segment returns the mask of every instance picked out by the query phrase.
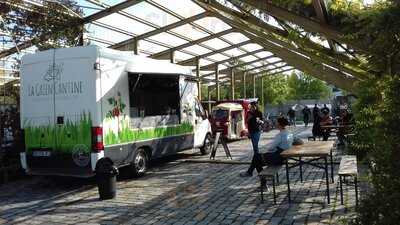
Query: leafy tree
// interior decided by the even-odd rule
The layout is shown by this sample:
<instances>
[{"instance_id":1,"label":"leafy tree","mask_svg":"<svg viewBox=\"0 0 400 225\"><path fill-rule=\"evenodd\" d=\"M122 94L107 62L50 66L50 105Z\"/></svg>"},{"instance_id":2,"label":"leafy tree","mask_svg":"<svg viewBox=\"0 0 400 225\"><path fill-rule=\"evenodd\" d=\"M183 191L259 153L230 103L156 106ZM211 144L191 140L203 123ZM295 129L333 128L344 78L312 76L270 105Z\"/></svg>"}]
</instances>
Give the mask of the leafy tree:
<instances>
[{"instance_id":1,"label":"leafy tree","mask_svg":"<svg viewBox=\"0 0 400 225\"><path fill-rule=\"evenodd\" d=\"M283 74L275 74L277 75L270 76L266 76L262 79L264 79L263 83L264 95L264 101L265 103L277 105L283 103L288 100L288 95L289 89L287 79L285 75Z\"/></svg>"},{"instance_id":2,"label":"leafy tree","mask_svg":"<svg viewBox=\"0 0 400 225\"><path fill-rule=\"evenodd\" d=\"M324 99L328 98L331 94L331 90L324 82L309 75L301 72L297 74L294 72L289 76L288 80L289 94L288 98L293 100L306 99Z\"/></svg>"},{"instance_id":3,"label":"leafy tree","mask_svg":"<svg viewBox=\"0 0 400 225\"><path fill-rule=\"evenodd\" d=\"M77 6L75 1L71 0L47 1L43 1L43 5L28 4L23 0L5 0L0 2L0 29L8 33L15 44L19 44L29 40L40 50L52 48L77 45L80 41L83 30L83 23L81 17L82 13L81 9Z\"/></svg>"}]
</instances>

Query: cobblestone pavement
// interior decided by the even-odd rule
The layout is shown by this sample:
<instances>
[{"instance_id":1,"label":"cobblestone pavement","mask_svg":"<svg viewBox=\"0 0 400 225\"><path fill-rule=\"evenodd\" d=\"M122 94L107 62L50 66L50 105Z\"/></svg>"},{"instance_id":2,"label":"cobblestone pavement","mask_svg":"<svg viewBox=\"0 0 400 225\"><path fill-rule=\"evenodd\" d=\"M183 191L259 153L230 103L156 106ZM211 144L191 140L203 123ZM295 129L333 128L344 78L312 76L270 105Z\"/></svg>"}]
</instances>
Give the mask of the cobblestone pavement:
<instances>
[{"instance_id":1,"label":"cobblestone pavement","mask_svg":"<svg viewBox=\"0 0 400 225\"><path fill-rule=\"evenodd\" d=\"M134 179L121 177L117 183L118 193L115 199L103 201L98 200L98 195L94 180L85 180L70 178L53 178L33 177L5 185L0 187L0 224L177 224L283 224L338 224L342 218L353 214L355 202L354 187L344 187L345 197L345 205L340 205L337 177L334 184L330 183L331 199L331 204L327 204L325 196L325 187L323 170L304 166L304 181L300 183L298 170L291 169L291 185L294 202L289 205L287 201L287 190L285 180L285 169L281 170L279 174L281 183L277 186L277 205L273 204L272 192L266 194L264 203L260 203L260 195L256 189L259 185L258 177L242 178L238 176L239 172L246 170L249 165L227 164L193 163L184 162L185 159L207 159L209 156L202 156L192 149L176 156L157 162L144 177ZM228 144L234 159L243 160L251 160L251 145L249 140L243 140ZM297 127L291 129L301 137L309 136L310 128ZM260 146L264 146L278 131L271 131L262 135ZM225 158L223 150L218 149L217 158ZM338 165L334 168L336 175Z\"/></svg>"}]
</instances>

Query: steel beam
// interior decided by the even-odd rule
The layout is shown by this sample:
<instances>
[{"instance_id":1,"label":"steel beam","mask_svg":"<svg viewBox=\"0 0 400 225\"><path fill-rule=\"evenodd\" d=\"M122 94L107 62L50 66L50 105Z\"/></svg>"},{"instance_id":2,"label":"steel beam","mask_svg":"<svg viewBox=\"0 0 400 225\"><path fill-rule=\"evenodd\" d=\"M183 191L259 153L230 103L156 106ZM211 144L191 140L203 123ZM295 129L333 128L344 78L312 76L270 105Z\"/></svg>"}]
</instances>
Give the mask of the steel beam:
<instances>
[{"instance_id":1,"label":"steel beam","mask_svg":"<svg viewBox=\"0 0 400 225\"><path fill-rule=\"evenodd\" d=\"M325 24L329 24L328 19L328 11L326 8L325 2L320 0L312 0L313 6L316 13L317 17L320 22ZM335 53L337 50L337 48L333 40L327 39L330 47Z\"/></svg>"},{"instance_id":2,"label":"steel beam","mask_svg":"<svg viewBox=\"0 0 400 225\"><path fill-rule=\"evenodd\" d=\"M198 57L196 60L196 76L198 80L197 79L198 95L198 99L201 100L202 100L202 90L201 83L202 85L200 74L200 60Z\"/></svg>"},{"instance_id":3,"label":"steel beam","mask_svg":"<svg viewBox=\"0 0 400 225\"><path fill-rule=\"evenodd\" d=\"M231 94L231 98L232 100L235 99L235 77L234 70L232 67L230 70L230 84L231 84L230 88Z\"/></svg>"},{"instance_id":4,"label":"steel beam","mask_svg":"<svg viewBox=\"0 0 400 225\"><path fill-rule=\"evenodd\" d=\"M128 0L126 1L125 1L110 7L102 10L89 16L88 16L83 19L85 23L89 23L107 16L120 11L129 7L137 4L144 1L145 0Z\"/></svg>"},{"instance_id":5,"label":"steel beam","mask_svg":"<svg viewBox=\"0 0 400 225\"><path fill-rule=\"evenodd\" d=\"M273 55L259 59L254 60L247 62L242 63L235 65L229 67L232 68L233 68L246 66L251 64L257 62L264 60L268 60L266 59L277 57ZM228 68L221 70L220 73L227 73L229 72L229 68ZM281 59L280 61L266 64L264 66L272 65L283 61ZM203 70L207 70L207 67L215 64L210 64L202 67ZM239 60L243 57L247 56L248 55L244 54L245 56L237 56ZM204 77L212 75L212 73L207 74L201 76ZM231 57L229 61L237 59L236 58L236 57ZM221 63L225 63L225 59L224 61L219 62ZM258 51L257 49L256 51Z\"/></svg>"},{"instance_id":6,"label":"steel beam","mask_svg":"<svg viewBox=\"0 0 400 225\"><path fill-rule=\"evenodd\" d=\"M252 76L256 76L258 78L261 78L266 76L270 76L278 74L289 71L294 70L294 68L289 68L287 69L281 70L271 73L269 73L261 72L265 74L261 75L263 76L257 76L257 75L262 73L260 72L260 73L249 74ZM224 82L220 82L220 85L226 84L228 81L223 81ZM207 87L213 87L216 85L210 85ZM240 78L243 79L243 76ZM229 83L230 81L229 79Z\"/></svg>"},{"instance_id":7,"label":"steel beam","mask_svg":"<svg viewBox=\"0 0 400 225\"><path fill-rule=\"evenodd\" d=\"M353 47L355 49L360 50L365 52L367 50L362 47L357 43L345 39L341 33L332 27L328 25L319 23L319 22L300 16L287 10L280 7L274 5L268 1L248 0L240 0L243 2L270 15L274 16L282 20L292 22L290 23L296 24L307 30L312 32L316 32L322 34L327 37L346 44ZM205 0L208 1L214 1L212 0Z\"/></svg>"},{"instance_id":8,"label":"steel beam","mask_svg":"<svg viewBox=\"0 0 400 225\"><path fill-rule=\"evenodd\" d=\"M243 82L243 98L247 98L247 92L246 77L247 76L246 72L243 72L243 78L242 76Z\"/></svg>"},{"instance_id":9,"label":"steel beam","mask_svg":"<svg viewBox=\"0 0 400 225\"><path fill-rule=\"evenodd\" d=\"M219 72L218 67L219 67L217 63L215 66L215 75L216 91L216 96L217 100L220 100L220 93L219 78Z\"/></svg>"},{"instance_id":10,"label":"steel beam","mask_svg":"<svg viewBox=\"0 0 400 225\"><path fill-rule=\"evenodd\" d=\"M213 34L199 39L190 41L187 43L183 44L179 46L174 47L161 52L151 55L152 58L158 58L170 53L170 52L180 50L200 43L217 37L222 36L229 33L233 32L235 29L232 28L230 29Z\"/></svg>"},{"instance_id":11,"label":"steel beam","mask_svg":"<svg viewBox=\"0 0 400 225\"><path fill-rule=\"evenodd\" d=\"M191 65L192 62L196 60L196 58L205 58L215 54L227 51L232 49L237 48L244 45L252 43L251 39L246 41L242 42L234 45L228 46L224 48L219 49L215 51L211 51L211 52L201 55L185 60L182 61L177 64L188 66L186 65Z\"/></svg>"},{"instance_id":12,"label":"steel beam","mask_svg":"<svg viewBox=\"0 0 400 225\"><path fill-rule=\"evenodd\" d=\"M311 75L327 82L335 85L345 90L350 91L354 89L354 83L358 80L353 77L348 76L341 72L333 69L320 63L315 62L313 59L308 58L303 55L293 51L287 49L267 39L264 32L260 32L259 30L254 28L243 22L239 19L234 19L224 13L222 17L221 14L210 5L210 2L216 2L213 0L208 0L207 3L204 3L205 0L193 0L203 7L221 17L218 17L233 27L240 29L243 33L245 35L273 53L280 58L284 60L289 64Z\"/></svg>"},{"instance_id":13,"label":"steel beam","mask_svg":"<svg viewBox=\"0 0 400 225\"><path fill-rule=\"evenodd\" d=\"M316 48L317 44L313 44L307 39L302 40L301 47L303 44L313 50L305 50L304 48L300 48L278 38L270 34L268 27L271 26L266 23L253 15L250 14L245 17L242 16L235 11L219 3L214 0L210 0L207 6L205 3L205 7L212 8L217 14L216 16L222 20L230 19L236 21L241 30L245 29L250 26L253 29L257 30L259 37L264 37L270 41L281 46L290 50L301 54L306 55L314 60L328 65L355 76L360 79L365 79L369 74L365 71L360 70L356 71L345 66L337 62L338 59L356 68L360 63L349 59L341 54L336 54L330 50L326 52L327 49L320 46ZM206 0L199 0L198 1L203 2Z\"/></svg>"},{"instance_id":14,"label":"steel beam","mask_svg":"<svg viewBox=\"0 0 400 225\"><path fill-rule=\"evenodd\" d=\"M229 58L225 60L219 61L216 63L206 65L201 67L201 70L210 70L215 67L216 64L221 64L229 62L233 60L238 59L251 55L253 55L259 52L265 51L265 49L259 49L254 51L246 53L230 58Z\"/></svg>"},{"instance_id":15,"label":"steel beam","mask_svg":"<svg viewBox=\"0 0 400 225\"><path fill-rule=\"evenodd\" d=\"M163 6L157 3L152 0L146 0L146 2L164 11L165 12L170 14L180 19L184 19L185 18L181 16L175 12L174 12ZM198 29L211 35L213 32L199 25L194 23L190 23L192 26ZM229 45L233 45L235 44L225 38L221 37L219 37L219 39L229 44ZM244 51L245 52L249 52L245 49L240 48L240 50ZM259 58L256 56L255 56L255 57Z\"/></svg>"}]
</instances>

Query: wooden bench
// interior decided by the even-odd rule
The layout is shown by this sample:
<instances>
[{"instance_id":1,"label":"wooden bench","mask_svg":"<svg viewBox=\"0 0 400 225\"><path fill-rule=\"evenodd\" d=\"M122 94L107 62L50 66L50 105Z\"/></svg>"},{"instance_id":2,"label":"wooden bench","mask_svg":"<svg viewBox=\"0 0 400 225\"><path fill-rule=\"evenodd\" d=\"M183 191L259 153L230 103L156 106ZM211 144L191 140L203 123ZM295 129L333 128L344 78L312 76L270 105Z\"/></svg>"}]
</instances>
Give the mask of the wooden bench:
<instances>
[{"instance_id":1,"label":"wooden bench","mask_svg":"<svg viewBox=\"0 0 400 225\"><path fill-rule=\"evenodd\" d=\"M342 179L348 176L352 176L354 179L355 188L356 200L356 206L358 206L358 191L357 178L358 174L357 167L357 159L355 155L344 155L346 156L342 156L341 161L339 167L338 176L339 174L340 192L340 196L342 206L343 204L343 194L342 183L343 183Z\"/></svg>"},{"instance_id":2,"label":"wooden bench","mask_svg":"<svg viewBox=\"0 0 400 225\"><path fill-rule=\"evenodd\" d=\"M264 187L266 184L267 179L271 179L272 181L273 190L274 204L276 204L276 195L275 184L278 183L279 183L279 171L282 167L282 165L276 165L274 166L269 166L265 168L259 173L260 181L261 202L265 201L264 200L263 191L264 193Z\"/></svg>"}]
</instances>

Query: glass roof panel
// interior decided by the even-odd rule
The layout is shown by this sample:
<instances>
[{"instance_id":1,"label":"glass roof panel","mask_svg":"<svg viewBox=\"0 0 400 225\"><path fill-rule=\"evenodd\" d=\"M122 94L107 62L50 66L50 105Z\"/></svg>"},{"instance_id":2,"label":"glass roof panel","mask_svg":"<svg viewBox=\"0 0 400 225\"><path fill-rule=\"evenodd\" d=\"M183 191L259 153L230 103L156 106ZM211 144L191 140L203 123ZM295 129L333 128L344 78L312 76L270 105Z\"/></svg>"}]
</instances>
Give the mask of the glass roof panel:
<instances>
[{"instance_id":1,"label":"glass roof panel","mask_svg":"<svg viewBox=\"0 0 400 225\"><path fill-rule=\"evenodd\" d=\"M256 55L259 57L263 58L273 55L271 52L265 51L260 52L255 54Z\"/></svg>"},{"instance_id":2,"label":"glass roof panel","mask_svg":"<svg viewBox=\"0 0 400 225\"><path fill-rule=\"evenodd\" d=\"M194 23L203 27L212 32L217 33L231 28L231 27L222 21L214 17L206 17L204 18L203 18L194 22Z\"/></svg>"},{"instance_id":3,"label":"glass roof panel","mask_svg":"<svg viewBox=\"0 0 400 225\"><path fill-rule=\"evenodd\" d=\"M223 64L220 64L218 68L220 69L218 70L222 70L227 68L229 67Z\"/></svg>"},{"instance_id":4,"label":"glass roof panel","mask_svg":"<svg viewBox=\"0 0 400 225\"><path fill-rule=\"evenodd\" d=\"M220 61L228 59L229 58L221 54L215 54L208 57L208 58L218 61Z\"/></svg>"},{"instance_id":5,"label":"glass roof panel","mask_svg":"<svg viewBox=\"0 0 400 225\"><path fill-rule=\"evenodd\" d=\"M200 71L200 75L202 76L208 74L215 72L213 71Z\"/></svg>"},{"instance_id":6,"label":"glass roof panel","mask_svg":"<svg viewBox=\"0 0 400 225\"><path fill-rule=\"evenodd\" d=\"M258 67L263 65L261 62L257 62L252 64L254 67Z\"/></svg>"},{"instance_id":7,"label":"glass roof panel","mask_svg":"<svg viewBox=\"0 0 400 225\"><path fill-rule=\"evenodd\" d=\"M139 50L144 50L142 51L154 53L161 52L165 50L167 50L167 48L156 44L154 44L144 40L140 40L139 43Z\"/></svg>"},{"instance_id":8,"label":"glass roof panel","mask_svg":"<svg viewBox=\"0 0 400 225\"><path fill-rule=\"evenodd\" d=\"M183 49L183 50L187 50L191 52L195 53L199 55L205 54L210 52L212 51L208 49L200 46L198 45L194 45L189 47Z\"/></svg>"},{"instance_id":9,"label":"glass roof panel","mask_svg":"<svg viewBox=\"0 0 400 225\"><path fill-rule=\"evenodd\" d=\"M194 40L202 38L208 36L209 34L205 32L199 30L195 28L192 25L186 24L184 25L183 25L173 29L171 30L181 35L185 35L185 36Z\"/></svg>"},{"instance_id":10,"label":"glass roof panel","mask_svg":"<svg viewBox=\"0 0 400 225\"><path fill-rule=\"evenodd\" d=\"M87 1L80 1L79 4L80 8L82 9L83 13L84 16L88 16L98 12L102 10L103 10L103 8L91 3Z\"/></svg>"},{"instance_id":11,"label":"glass roof panel","mask_svg":"<svg viewBox=\"0 0 400 225\"><path fill-rule=\"evenodd\" d=\"M161 27L179 21L179 19L171 15L156 7L145 2L140 3L132 6L124 10L124 11L129 13L137 17L154 24Z\"/></svg>"},{"instance_id":12,"label":"glass roof panel","mask_svg":"<svg viewBox=\"0 0 400 225\"><path fill-rule=\"evenodd\" d=\"M228 50L224 52L224 53L228 54L232 56L236 56L244 54L245 52L237 48L233 48L235 49Z\"/></svg>"},{"instance_id":13,"label":"glass roof panel","mask_svg":"<svg viewBox=\"0 0 400 225\"><path fill-rule=\"evenodd\" d=\"M175 50L174 55L176 62L182 61L193 57L193 55L187 54L180 51L176 51Z\"/></svg>"},{"instance_id":14,"label":"glass roof panel","mask_svg":"<svg viewBox=\"0 0 400 225\"><path fill-rule=\"evenodd\" d=\"M90 40L90 44L106 48L110 45L102 42L99 42L94 40Z\"/></svg>"},{"instance_id":15,"label":"glass roof panel","mask_svg":"<svg viewBox=\"0 0 400 225\"><path fill-rule=\"evenodd\" d=\"M243 57L239 59L241 61L248 62L258 59L254 56L250 55L249 56Z\"/></svg>"},{"instance_id":16,"label":"glass roof panel","mask_svg":"<svg viewBox=\"0 0 400 225\"><path fill-rule=\"evenodd\" d=\"M273 63L281 60L281 59L277 57L272 57L274 58L270 58L266 60L268 63Z\"/></svg>"},{"instance_id":17,"label":"glass roof panel","mask_svg":"<svg viewBox=\"0 0 400 225\"><path fill-rule=\"evenodd\" d=\"M132 38L133 37L110 30L94 24L89 24L84 27L88 30L87 31L88 35L95 38L99 38L102 39L116 43L121 42L130 38Z\"/></svg>"},{"instance_id":18,"label":"glass roof panel","mask_svg":"<svg viewBox=\"0 0 400 225\"><path fill-rule=\"evenodd\" d=\"M152 40L154 40L158 41L162 43L164 43L171 46L178 46L187 43L187 41L175 36L164 32L165 33L158 34L151 37Z\"/></svg>"},{"instance_id":19,"label":"glass roof panel","mask_svg":"<svg viewBox=\"0 0 400 225\"><path fill-rule=\"evenodd\" d=\"M134 20L128 18L119 14L115 13L114 13L110 15L102 18L98 20L100 22L108 25L111 26L137 34L142 34L155 29L151 27L143 24Z\"/></svg>"},{"instance_id":20,"label":"glass roof panel","mask_svg":"<svg viewBox=\"0 0 400 225\"><path fill-rule=\"evenodd\" d=\"M199 61L200 66L204 66L207 65L215 63L214 62L204 59L200 59L200 63Z\"/></svg>"},{"instance_id":21,"label":"glass roof panel","mask_svg":"<svg viewBox=\"0 0 400 225\"><path fill-rule=\"evenodd\" d=\"M235 33L231 33L221 36L224 38L235 44L236 44L249 40L249 38L248 38L242 34L237 32L233 32Z\"/></svg>"},{"instance_id":22,"label":"glass roof panel","mask_svg":"<svg viewBox=\"0 0 400 225\"><path fill-rule=\"evenodd\" d=\"M110 5L110 6L115 5L124 1L125 0L102 0L101 2L105 4Z\"/></svg>"},{"instance_id":23,"label":"glass roof panel","mask_svg":"<svg viewBox=\"0 0 400 225\"><path fill-rule=\"evenodd\" d=\"M203 12L206 11L199 6L191 1L184 1L180 0L179 3L180 4L171 4L171 0L153 0L153 1L178 14L186 18Z\"/></svg>"},{"instance_id":24,"label":"glass roof panel","mask_svg":"<svg viewBox=\"0 0 400 225\"><path fill-rule=\"evenodd\" d=\"M248 44L241 47L248 51L254 51L260 49L264 48L263 47L257 44L251 43L252 44Z\"/></svg>"},{"instance_id":25,"label":"glass roof panel","mask_svg":"<svg viewBox=\"0 0 400 225\"><path fill-rule=\"evenodd\" d=\"M224 48L230 46L229 44L217 38L216 38L203 42L202 43L210 47L215 49L219 49Z\"/></svg>"}]
</instances>

